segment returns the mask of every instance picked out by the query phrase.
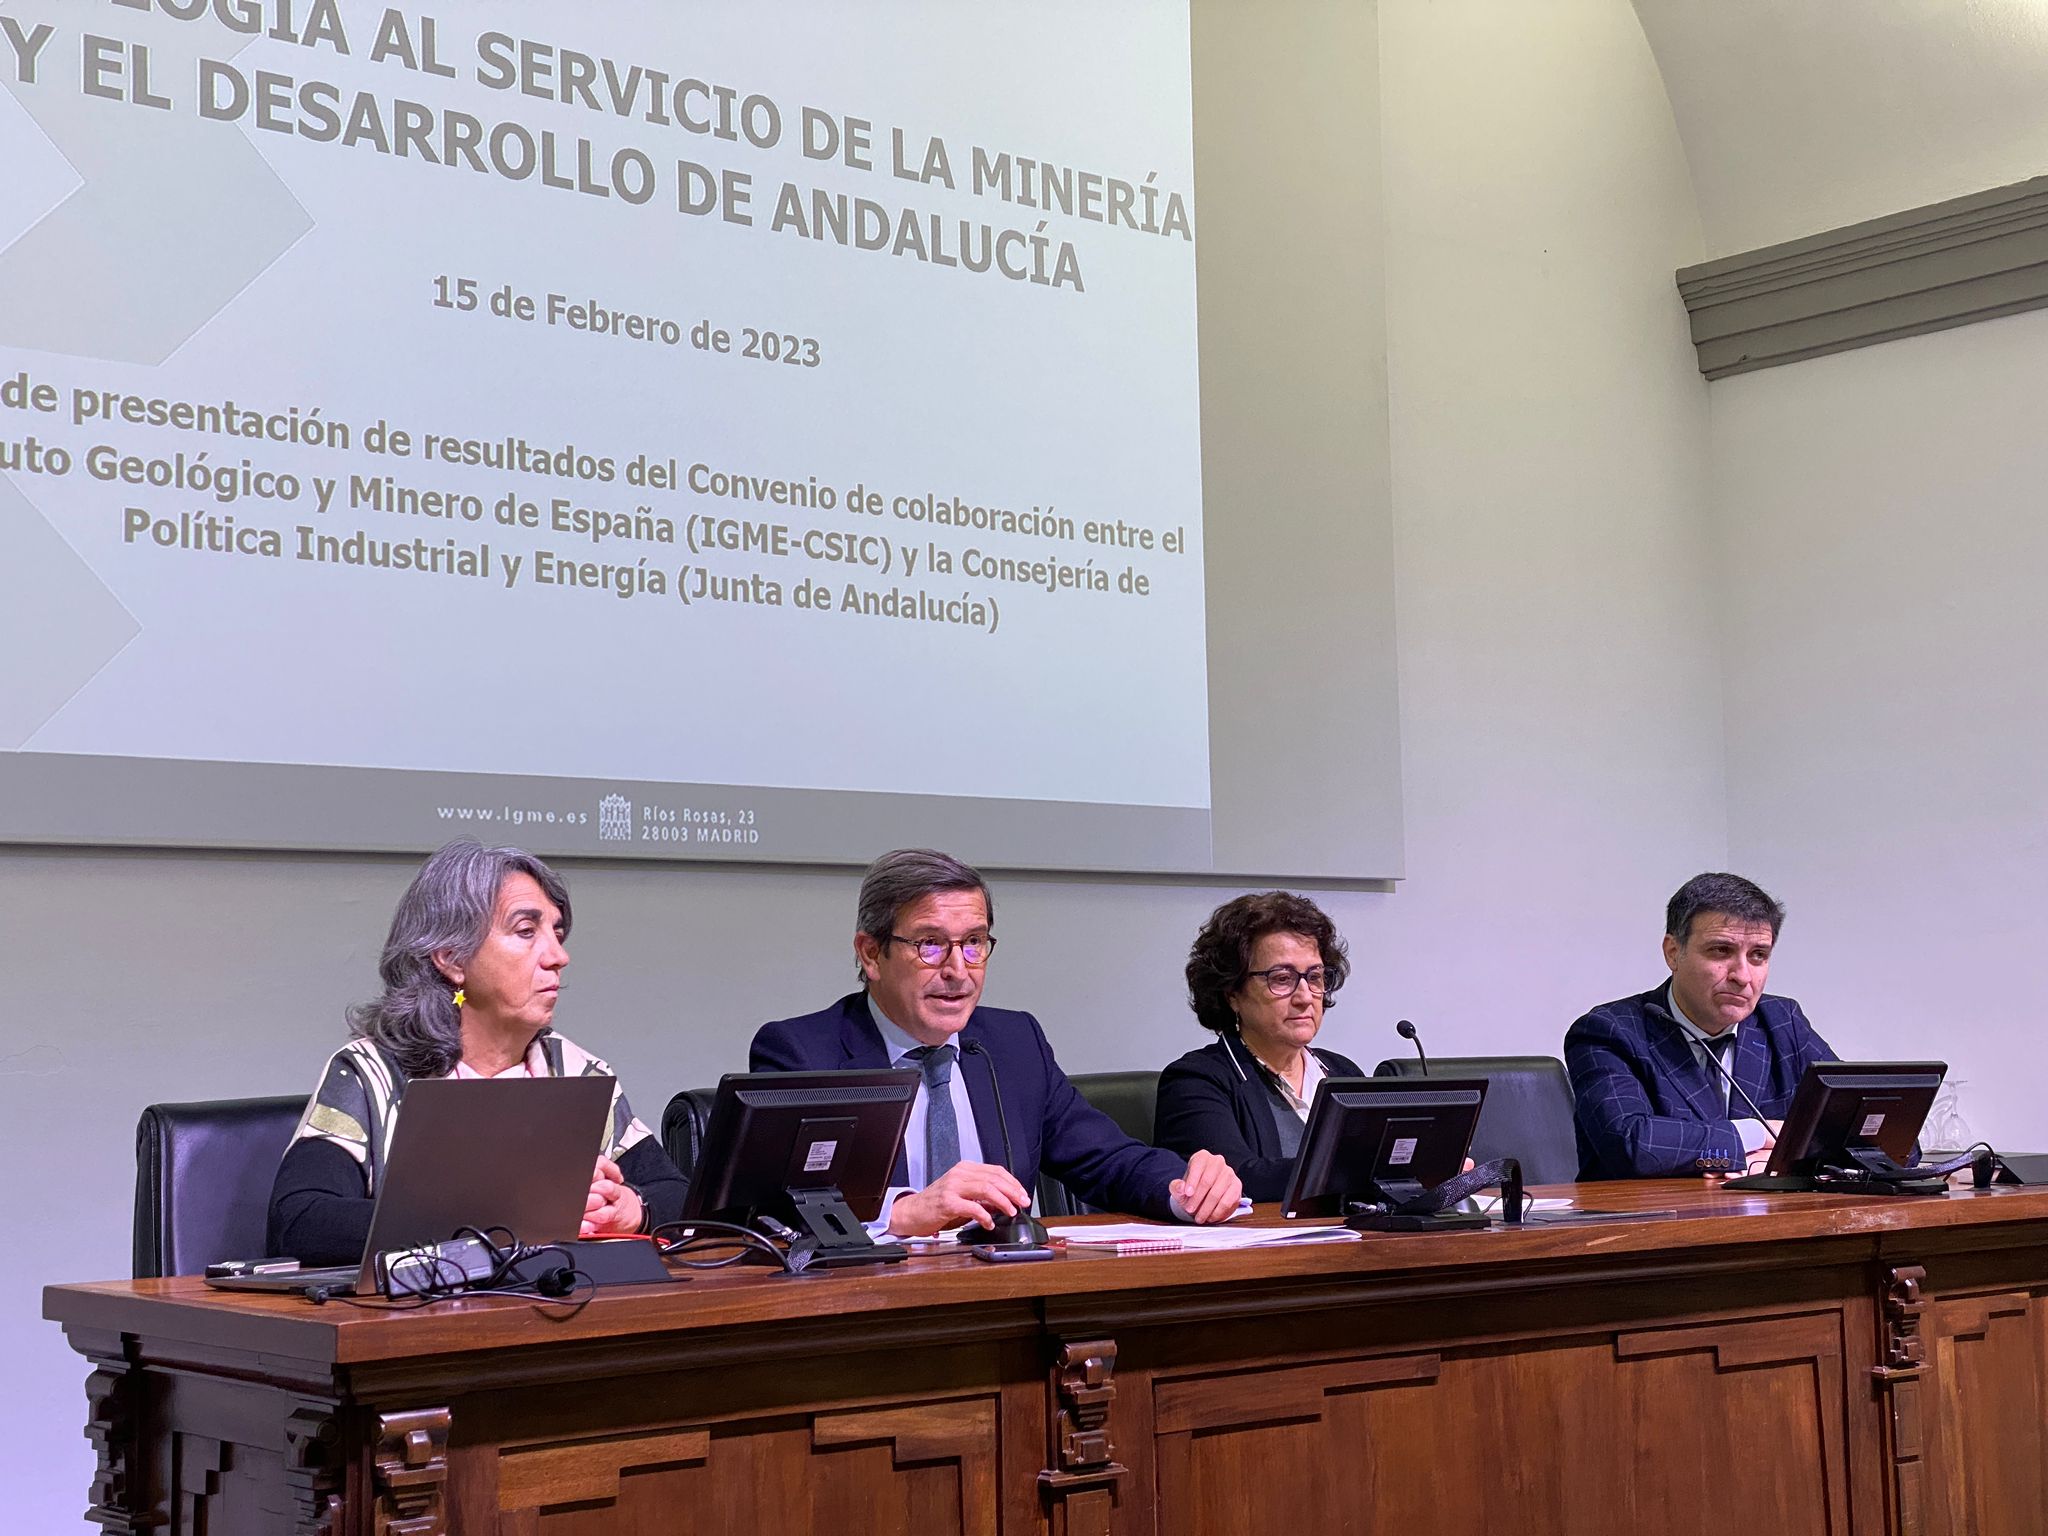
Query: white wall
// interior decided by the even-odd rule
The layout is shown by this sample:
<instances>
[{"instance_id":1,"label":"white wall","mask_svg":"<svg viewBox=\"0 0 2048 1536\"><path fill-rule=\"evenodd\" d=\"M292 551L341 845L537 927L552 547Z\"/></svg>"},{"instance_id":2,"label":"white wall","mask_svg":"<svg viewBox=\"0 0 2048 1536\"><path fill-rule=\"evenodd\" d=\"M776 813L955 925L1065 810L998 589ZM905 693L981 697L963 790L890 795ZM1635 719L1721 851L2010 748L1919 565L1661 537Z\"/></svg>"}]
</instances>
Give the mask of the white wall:
<instances>
[{"instance_id":1,"label":"white wall","mask_svg":"<svg viewBox=\"0 0 2048 1536\"><path fill-rule=\"evenodd\" d=\"M1702 254L1684 162L1644 36L1620 0L1565 0L1540 6L1395 2L1382 9L1387 293L1409 879L1394 893L1322 892L1360 961L1327 1038L1369 1064L1392 1049L1391 1019L1415 1017L1434 1051L1551 1050L1583 1006L1641 988L1656 974L1661 903L1678 881L1726 856L1716 621L1706 569L1707 413L1670 272ZM370 986L376 945L407 871L402 861L0 852L0 918L12 983L0 1059L0 1127L10 1169L0 1215L44 1255L0 1283L0 1336L14 1370L0 1412L5 1477L26 1530L63 1530L76 1518L88 1474L78 1362L37 1315L41 1283L126 1273L134 1116L144 1102L308 1088L348 1003ZM736 1066L754 1024L837 996L847 981L853 877L843 873L571 867L578 917L562 1029L613 1060L647 1117L672 1090ZM1198 1042L1180 997L1179 968L1199 918L1232 891L1159 883L1011 877L998 883L1003 945L990 999L1039 1010L1070 1070L1157 1064ZM1276 678L1290 697L1344 701L1342 677ZM1273 735L1277 777L1288 753L1316 749L1307 717Z\"/></svg>"},{"instance_id":2,"label":"white wall","mask_svg":"<svg viewBox=\"0 0 2048 1536\"><path fill-rule=\"evenodd\" d=\"M2048 4L2030 0L1634 0L1657 58L1692 168L1708 256L1728 255L2048 173Z\"/></svg>"},{"instance_id":3,"label":"white wall","mask_svg":"<svg viewBox=\"0 0 2048 1536\"><path fill-rule=\"evenodd\" d=\"M2048 378L2048 318L2035 313L1722 380L1711 385L1713 585L1724 660L1729 865L1761 880L1792 908L1771 986L1802 997L1836 1049L1863 1059L1928 1055L1949 1061L1957 1108L1971 1131L2020 1150L2048 1145L2043 1066L2032 1003L2044 980L2030 928L2048 890L2045 775L2048 624L2039 590L2048 549L2038 490L2048 473L2036 408ZM2038 0L1897 0L1857 8L1823 0L1635 0L1685 144L1708 255L1728 254L2048 173L2048 5Z\"/></svg>"},{"instance_id":4,"label":"white wall","mask_svg":"<svg viewBox=\"0 0 2048 1536\"><path fill-rule=\"evenodd\" d=\"M1393 458L1409 879L1353 935L1393 1007L1424 1024L1438 1052L1556 1048L1566 1023L1588 1004L1639 990L1657 977L1662 903L1682 879L1725 858L1718 660L1706 588L1706 403L1670 274L1700 251L1685 163L1649 50L1628 8L1598 0L1530 6L1394 2L1380 12Z\"/></svg>"},{"instance_id":5,"label":"white wall","mask_svg":"<svg viewBox=\"0 0 2048 1536\"><path fill-rule=\"evenodd\" d=\"M1863 1059L1946 1059L1970 1130L2014 1151L2048 1147L2040 1012L2047 988L2039 929L2048 901L2048 527L2041 508L2048 462L2039 416L2048 391L2048 314L2034 313L1719 381L1711 388L1727 668L1730 861L1784 896L1791 909L1772 985L1805 997L1818 1026L1842 1054Z\"/></svg>"}]
</instances>

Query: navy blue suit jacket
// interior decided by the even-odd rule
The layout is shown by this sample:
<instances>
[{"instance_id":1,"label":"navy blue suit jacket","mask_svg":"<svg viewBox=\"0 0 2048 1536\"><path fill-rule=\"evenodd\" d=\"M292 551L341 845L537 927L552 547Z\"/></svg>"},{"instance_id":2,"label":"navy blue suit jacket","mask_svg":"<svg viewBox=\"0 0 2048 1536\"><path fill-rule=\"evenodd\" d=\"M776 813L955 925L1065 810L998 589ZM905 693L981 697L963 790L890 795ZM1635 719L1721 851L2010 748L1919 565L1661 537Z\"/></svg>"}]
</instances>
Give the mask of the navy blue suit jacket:
<instances>
[{"instance_id":1,"label":"navy blue suit jacket","mask_svg":"<svg viewBox=\"0 0 2048 1536\"><path fill-rule=\"evenodd\" d=\"M1666 1007L1667 983L1642 994L1601 1005L1574 1022L1565 1038L1565 1057L1574 1095L1580 1180L1677 1176L1717 1171L1743 1171L1746 1159L1740 1135L1722 1106L1721 1077L1699 1062L1684 1031ZM1732 1076L1744 1093L1731 1093L1735 1118L1753 1118L1751 1104L1767 1119L1782 1119L1808 1065L1838 1059L1792 999L1766 994L1740 1027Z\"/></svg>"},{"instance_id":2,"label":"navy blue suit jacket","mask_svg":"<svg viewBox=\"0 0 2048 1536\"><path fill-rule=\"evenodd\" d=\"M1274 1116L1275 1096L1241 1042L1220 1038L1181 1057L1162 1071L1157 1091L1155 1137L1159 1145L1184 1154L1205 1149L1221 1155L1240 1176L1246 1196L1257 1201L1283 1199L1296 1159L1283 1155ZM1365 1075L1355 1063L1331 1050L1311 1046L1328 1077L1359 1077Z\"/></svg>"},{"instance_id":3,"label":"navy blue suit jacket","mask_svg":"<svg viewBox=\"0 0 2048 1536\"><path fill-rule=\"evenodd\" d=\"M1036 1019L1030 1013L978 1006L957 1038L961 1044L980 1043L986 1057L963 1050L959 1061L985 1162L1000 1158L1004 1143L996 1103L998 1077L1010 1140L1010 1170L1027 1191L1034 1190L1041 1167L1051 1172L1081 1199L1100 1209L1171 1221L1170 1185L1187 1171L1184 1158L1131 1140L1108 1116L1084 1101L1061 1070ZM750 1070L887 1070L888 1050L870 1014L866 992L859 991L818 1012L761 1026L750 1047ZM908 1179L900 1152L892 1182L901 1185Z\"/></svg>"}]
</instances>

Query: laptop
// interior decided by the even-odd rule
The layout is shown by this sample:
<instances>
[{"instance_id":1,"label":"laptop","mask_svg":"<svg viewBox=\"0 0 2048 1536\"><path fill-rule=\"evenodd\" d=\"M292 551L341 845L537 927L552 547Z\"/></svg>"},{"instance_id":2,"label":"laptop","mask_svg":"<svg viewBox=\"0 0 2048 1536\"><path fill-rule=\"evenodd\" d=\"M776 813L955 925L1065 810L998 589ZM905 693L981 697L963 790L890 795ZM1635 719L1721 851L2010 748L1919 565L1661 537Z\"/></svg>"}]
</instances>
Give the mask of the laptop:
<instances>
[{"instance_id":1,"label":"laptop","mask_svg":"<svg viewBox=\"0 0 2048 1536\"><path fill-rule=\"evenodd\" d=\"M614 1080L606 1075L563 1078L417 1079L405 1087L376 1198L364 1254L357 1265L214 1277L207 1282L221 1289L302 1292L318 1287L331 1295L376 1292L378 1253L448 1241L461 1227L504 1228L525 1245L574 1240L580 1232L596 1157L605 1145Z\"/></svg>"}]
</instances>

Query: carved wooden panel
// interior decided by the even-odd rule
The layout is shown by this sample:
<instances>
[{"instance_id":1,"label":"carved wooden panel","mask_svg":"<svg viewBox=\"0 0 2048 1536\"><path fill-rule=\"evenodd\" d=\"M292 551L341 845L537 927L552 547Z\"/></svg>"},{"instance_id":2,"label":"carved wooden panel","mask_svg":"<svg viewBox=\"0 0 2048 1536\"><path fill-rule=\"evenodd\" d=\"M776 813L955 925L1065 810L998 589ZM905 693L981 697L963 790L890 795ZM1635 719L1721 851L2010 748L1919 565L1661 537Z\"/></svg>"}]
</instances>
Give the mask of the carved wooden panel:
<instances>
[{"instance_id":1,"label":"carved wooden panel","mask_svg":"<svg viewBox=\"0 0 2048 1536\"><path fill-rule=\"evenodd\" d=\"M1051 1383L1054 1404L1052 1464L1038 1474L1052 1536L1108 1536L1127 1469L1116 1459L1111 1416L1118 1389L1113 1379L1119 1350L1113 1339L1060 1340L1052 1362Z\"/></svg>"},{"instance_id":2,"label":"carved wooden panel","mask_svg":"<svg viewBox=\"0 0 2048 1536\"><path fill-rule=\"evenodd\" d=\"M885 1443L891 1446L893 1465L898 1470L922 1464L950 1464L957 1468L959 1500L955 1521L941 1524L942 1529L957 1529L969 1536L996 1536L996 1445L997 1417L993 1398L964 1404L931 1404L875 1409L819 1416L813 1423L813 1443L820 1448Z\"/></svg>"},{"instance_id":3,"label":"carved wooden panel","mask_svg":"<svg viewBox=\"0 0 2048 1536\"><path fill-rule=\"evenodd\" d=\"M293 1529L288 1515L281 1517L277 1493L283 1477L283 1457L275 1447L254 1446L195 1433L176 1432L171 1436L168 1499L171 1536L289 1536ZM338 1536L332 1526L322 1536Z\"/></svg>"},{"instance_id":4,"label":"carved wooden panel","mask_svg":"<svg viewBox=\"0 0 2048 1536\"><path fill-rule=\"evenodd\" d=\"M1439 1536L1558 1531L1581 1535L1732 1529L1843 1536L1869 1529L1850 1520L1842 1313L1825 1312L1402 1354L1316 1358L1256 1371L1177 1372L1153 1377L1153 1489L1160 1531L1182 1536L1260 1531L1427 1531Z\"/></svg>"},{"instance_id":5,"label":"carved wooden panel","mask_svg":"<svg viewBox=\"0 0 2048 1536\"><path fill-rule=\"evenodd\" d=\"M88 1410L85 1436L95 1451L96 1463L86 1520L101 1527L106 1536L135 1536L151 1527L139 1458L140 1375L126 1359L115 1355L88 1355L91 1370L85 1383Z\"/></svg>"},{"instance_id":6,"label":"carved wooden panel","mask_svg":"<svg viewBox=\"0 0 2048 1536\"><path fill-rule=\"evenodd\" d=\"M500 1455L498 1470L499 1508L505 1512L582 1502L614 1503L619 1496L622 1477L629 1471L642 1472L703 1462L709 1454L710 1436L706 1429L681 1429L512 1448Z\"/></svg>"},{"instance_id":7,"label":"carved wooden panel","mask_svg":"<svg viewBox=\"0 0 2048 1536\"><path fill-rule=\"evenodd\" d=\"M1880 1395L1881 1429L1885 1459L1890 1469L1891 1529L1895 1536L1921 1536L1924 1530L1925 1488L1923 1405L1925 1355L1922 1328L1925 1306L1922 1291L1926 1271L1920 1266L1897 1266L1884 1272L1880 1289L1882 1336L1881 1361L1872 1371Z\"/></svg>"},{"instance_id":8,"label":"carved wooden panel","mask_svg":"<svg viewBox=\"0 0 2048 1536\"><path fill-rule=\"evenodd\" d=\"M1314 1361L1258 1371L1231 1370L1153 1380L1154 1466L1160 1529L1186 1533L1363 1529L1361 1505L1370 1507L1376 1469L1421 1466L1421 1438L1379 1444L1383 1417L1374 1401L1384 1396L1404 1398L1409 1406L1395 1411L1396 1421L1414 1407L1414 1388L1426 1389L1438 1379L1443 1362L1436 1353ZM1413 1529L1437 1529L1428 1519Z\"/></svg>"},{"instance_id":9,"label":"carved wooden panel","mask_svg":"<svg viewBox=\"0 0 2048 1536\"><path fill-rule=\"evenodd\" d=\"M446 1452L451 1416L445 1407L384 1414L379 1417L373 1455L375 1536L447 1536L446 1487L448 1469Z\"/></svg>"},{"instance_id":10,"label":"carved wooden panel","mask_svg":"<svg viewBox=\"0 0 2048 1536\"><path fill-rule=\"evenodd\" d=\"M1158 1383L1154 1390L1155 1431L1162 1434L1322 1419L1332 1394L1395 1383L1434 1381L1441 1369L1441 1356L1433 1354L1354 1359L1268 1371L1245 1371Z\"/></svg>"},{"instance_id":11,"label":"carved wooden panel","mask_svg":"<svg viewBox=\"0 0 2048 1536\"><path fill-rule=\"evenodd\" d=\"M308 1404L296 1408L285 1420L283 1481L290 1501L294 1536L341 1536L341 1497L344 1481L337 1416L332 1405Z\"/></svg>"},{"instance_id":12,"label":"carved wooden panel","mask_svg":"<svg viewBox=\"0 0 2048 1536\"><path fill-rule=\"evenodd\" d=\"M201 1530L207 1514L222 1503L222 1485L232 1461L232 1447L227 1442L193 1434L174 1434L172 1441L172 1474L171 1497L174 1509L173 1531Z\"/></svg>"},{"instance_id":13,"label":"carved wooden panel","mask_svg":"<svg viewBox=\"0 0 2048 1536\"><path fill-rule=\"evenodd\" d=\"M903 1536L998 1536L998 1399L982 1396L850 1408L811 1415L802 1412L507 1447L495 1456L499 1536L593 1536L597 1533L659 1532L664 1536L706 1536L733 1531L899 1533Z\"/></svg>"},{"instance_id":14,"label":"carved wooden panel","mask_svg":"<svg viewBox=\"0 0 2048 1536\"><path fill-rule=\"evenodd\" d=\"M2037 1536L2048 1519L2048 1300L2024 1290L1931 1299L1924 1307L1923 1322L1928 1358L1924 1396L1929 1475L1924 1486L1925 1530L1932 1536Z\"/></svg>"},{"instance_id":15,"label":"carved wooden panel","mask_svg":"<svg viewBox=\"0 0 2048 1536\"><path fill-rule=\"evenodd\" d=\"M1856 1528L1849 1505L1848 1438L1849 1395L1841 1313L1830 1311L1634 1333L1616 1339L1624 1444L1644 1472L1628 1491L1631 1519L1647 1530L1693 1526L1701 1509L1721 1512L1720 1524L1844 1536Z\"/></svg>"}]
</instances>

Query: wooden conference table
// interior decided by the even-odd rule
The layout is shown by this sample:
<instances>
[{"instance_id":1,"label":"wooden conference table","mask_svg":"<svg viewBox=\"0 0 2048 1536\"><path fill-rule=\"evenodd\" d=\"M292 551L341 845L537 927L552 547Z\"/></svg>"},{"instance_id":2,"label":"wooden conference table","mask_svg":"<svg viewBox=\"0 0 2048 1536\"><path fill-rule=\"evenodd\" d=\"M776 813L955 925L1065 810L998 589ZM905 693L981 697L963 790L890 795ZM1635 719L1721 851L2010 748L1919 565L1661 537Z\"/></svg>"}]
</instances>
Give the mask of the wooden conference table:
<instances>
[{"instance_id":1,"label":"wooden conference table","mask_svg":"<svg viewBox=\"0 0 2048 1536\"><path fill-rule=\"evenodd\" d=\"M90 1516L109 1532L534 1536L601 1532L1204 1533L1717 1533L2038 1532L2048 1528L2048 1190L2014 1189L1920 1200L1738 1195L1681 1181L1579 1188L1585 1205L1678 1208L1678 1220L1445 1234L1241 1253L1092 1256L997 1266L954 1255L793 1279L763 1272L698 1274L679 1285L612 1289L569 1319L522 1301L476 1298L403 1314L210 1291L188 1279L49 1287L44 1308L89 1362L87 1434L100 1456Z\"/></svg>"}]
</instances>

